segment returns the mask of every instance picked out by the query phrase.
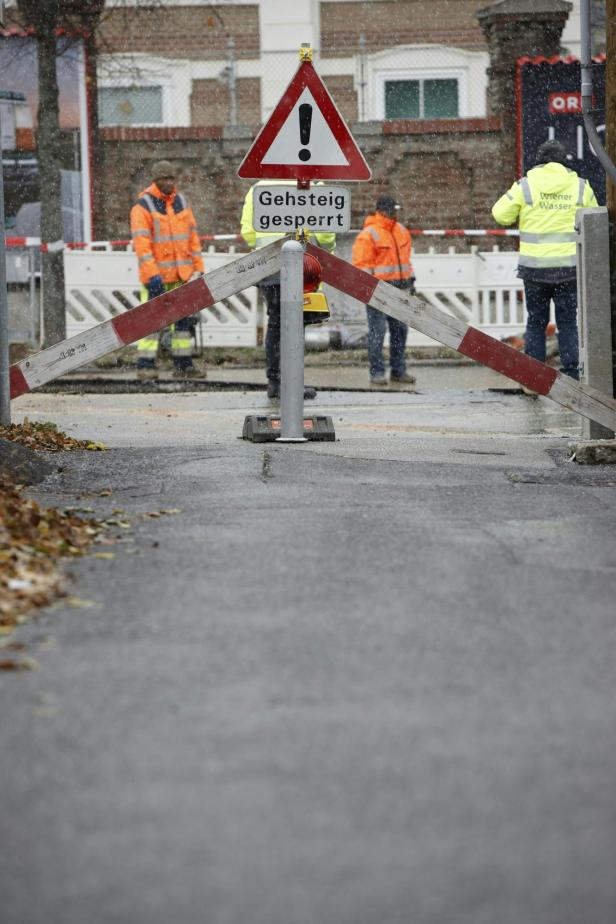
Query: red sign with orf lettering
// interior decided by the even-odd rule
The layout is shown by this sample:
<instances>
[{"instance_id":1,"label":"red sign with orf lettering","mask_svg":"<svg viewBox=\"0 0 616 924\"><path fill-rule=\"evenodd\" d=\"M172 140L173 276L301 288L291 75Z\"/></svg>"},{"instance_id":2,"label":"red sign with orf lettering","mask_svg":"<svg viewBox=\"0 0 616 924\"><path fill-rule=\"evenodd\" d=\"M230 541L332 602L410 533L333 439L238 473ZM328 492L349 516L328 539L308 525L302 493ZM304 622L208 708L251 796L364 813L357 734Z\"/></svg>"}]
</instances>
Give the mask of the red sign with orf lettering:
<instances>
[{"instance_id":1,"label":"red sign with orf lettering","mask_svg":"<svg viewBox=\"0 0 616 924\"><path fill-rule=\"evenodd\" d=\"M572 91L564 91L562 92L554 92L549 94L548 103L550 113L558 115L580 114L582 110L581 99L581 93Z\"/></svg>"}]
</instances>

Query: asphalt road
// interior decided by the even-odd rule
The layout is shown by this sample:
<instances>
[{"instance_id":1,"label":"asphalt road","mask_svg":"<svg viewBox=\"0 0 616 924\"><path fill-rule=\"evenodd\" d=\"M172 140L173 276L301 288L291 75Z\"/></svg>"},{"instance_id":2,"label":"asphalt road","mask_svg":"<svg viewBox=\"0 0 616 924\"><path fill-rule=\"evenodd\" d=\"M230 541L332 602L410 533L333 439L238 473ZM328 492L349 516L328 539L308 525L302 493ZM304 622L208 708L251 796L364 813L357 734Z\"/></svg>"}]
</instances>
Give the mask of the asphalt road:
<instances>
[{"instance_id":1,"label":"asphalt road","mask_svg":"<svg viewBox=\"0 0 616 924\"><path fill-rule=\"evenodd\" d=\"M578 419L543 401L483 392L417 395L322 395L319 406L335 419L339 442L299 447L253 445L237 439L243 417L262 398L246 395L27 396L16 403L16 412L55 420L71 432L110 442L111 452L62 456L63 469L33 493L46 502L92 506L100 516L120 507L130 524L112 560L87 557L70 566L77 606L59 603L19 632L39 668L2 678L0 920L5 924L586 924L616 921L616 822L614 810L616 747L616 468L581 468L568 461L567 441L577 433ZM151 518L147 514L177 507L182 511Z\"/></svg>"}]
</instances>

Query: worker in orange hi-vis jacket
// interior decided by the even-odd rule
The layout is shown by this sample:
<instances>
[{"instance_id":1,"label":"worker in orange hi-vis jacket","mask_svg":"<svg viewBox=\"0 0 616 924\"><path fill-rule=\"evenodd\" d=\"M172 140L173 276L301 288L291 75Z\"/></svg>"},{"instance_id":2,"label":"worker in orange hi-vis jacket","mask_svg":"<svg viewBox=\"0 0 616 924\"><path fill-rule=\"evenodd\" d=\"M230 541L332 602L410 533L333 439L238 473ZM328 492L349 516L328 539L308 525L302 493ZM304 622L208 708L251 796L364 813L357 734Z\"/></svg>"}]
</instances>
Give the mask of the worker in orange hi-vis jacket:
<instances>
[{"instance_id":1,"label":"worker in orange hi-vis jacket","mask_svg":"<svg viewBox=\"0 0 616 924\"><path fill-rule=\"evenodd\" d=\"M183 195L176 188L176 170L169 161L162 160L154 164L152 170L153 183L140 193L136 203L131 210L130 219L133 248L138 258L142 303L203 274L204 266L195 218ZM180 377L200 375L193 363L192 354L194 320L189 317L176 322L171 328L171 350L174 361L174 375ZM138 343L138 376L142 378L157 377L156 362L159 343L159 331L141 339Z\"/></svg>"},{"instance_id":2,"label":"worker in orange hi-vis jacket","mask_svg":"<svg viewBox=\"0 0 616 924\"><path fill-rule=\"evenodd\" d=\"M411 235L407 228L397 221L396 214L400 207L392 196L382 195L377 199L375 212L367 216L362 230L355 240L352 251L353 265L391 284L412 294L414 290L414 278L411 262ZM406 324L367 305L369 371L371 384L376 387L388 385L383 356L383 345L386 331L389 324L391 383L415 383L415 377L407 372L405 351L408 328Z\"/></svg>"}]
</instances>

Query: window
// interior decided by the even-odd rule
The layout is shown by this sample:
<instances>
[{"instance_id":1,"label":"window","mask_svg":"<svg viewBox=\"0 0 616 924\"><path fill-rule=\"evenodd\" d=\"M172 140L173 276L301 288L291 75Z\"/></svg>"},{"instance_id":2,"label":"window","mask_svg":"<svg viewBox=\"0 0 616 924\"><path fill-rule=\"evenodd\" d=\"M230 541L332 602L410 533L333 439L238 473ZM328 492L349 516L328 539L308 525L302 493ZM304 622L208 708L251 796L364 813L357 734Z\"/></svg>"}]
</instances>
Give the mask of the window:
<instances>
[{"instance_id":1,"label":"window","mask_svg":"<svg viewBox=\"0 0 616 924\"><path fill-rule=\"evenodd\" d=\"M454 78L431 78L429 79L401 80L386 80L384 84L385 94L385 119L426 119L457 118L459 114L459 101L458 80Z\"/></svg>"},{"instance_id":2,"label":"window","mask_svg":"<svg viewBox=\"0 0 616 924\"><path fill-rule=\"evenodd\" d=\"M365 55L365 60L358 58L355 81L361 118L371 120L398 119L450 119L486 117L487 70L490 58L486 52L473 52L442 45L403 45Z\"/></svg>"},{"instance_id":3,"label":"window","mask_svg":"<svg viewBox=\"0 0 616 924\"><path fill-rule=\"evenodd\" d=\"M126 87L100 87L99 92L99 118L101 126L120 125L160 125L164 124L163 107L163 86L128 86Z\"/></svg>"}]
</instances>

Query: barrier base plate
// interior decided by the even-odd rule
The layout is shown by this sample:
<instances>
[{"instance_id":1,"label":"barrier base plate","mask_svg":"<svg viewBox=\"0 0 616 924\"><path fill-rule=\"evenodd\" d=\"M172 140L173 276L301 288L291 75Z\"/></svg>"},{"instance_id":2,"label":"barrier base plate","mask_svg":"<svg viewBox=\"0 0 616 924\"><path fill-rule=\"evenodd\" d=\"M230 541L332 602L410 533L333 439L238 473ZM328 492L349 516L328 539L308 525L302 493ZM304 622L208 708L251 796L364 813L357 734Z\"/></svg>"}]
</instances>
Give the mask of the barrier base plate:
<instances>
[{"instance_id":1,"label":"barrier base plate","mask_svg":"<svg viewBox=\"0 0 616 924\"><path fill-rule=\"evenodd\" d=\"M243 429L242 438L254 442L267 442L277 440L281 434L281 420L280 416L250 415L245 418ZM305 439L312 441L335 441L335 432L332 417L321 415L303 417L303 434Z\"/></svg>"}]
</instances>

